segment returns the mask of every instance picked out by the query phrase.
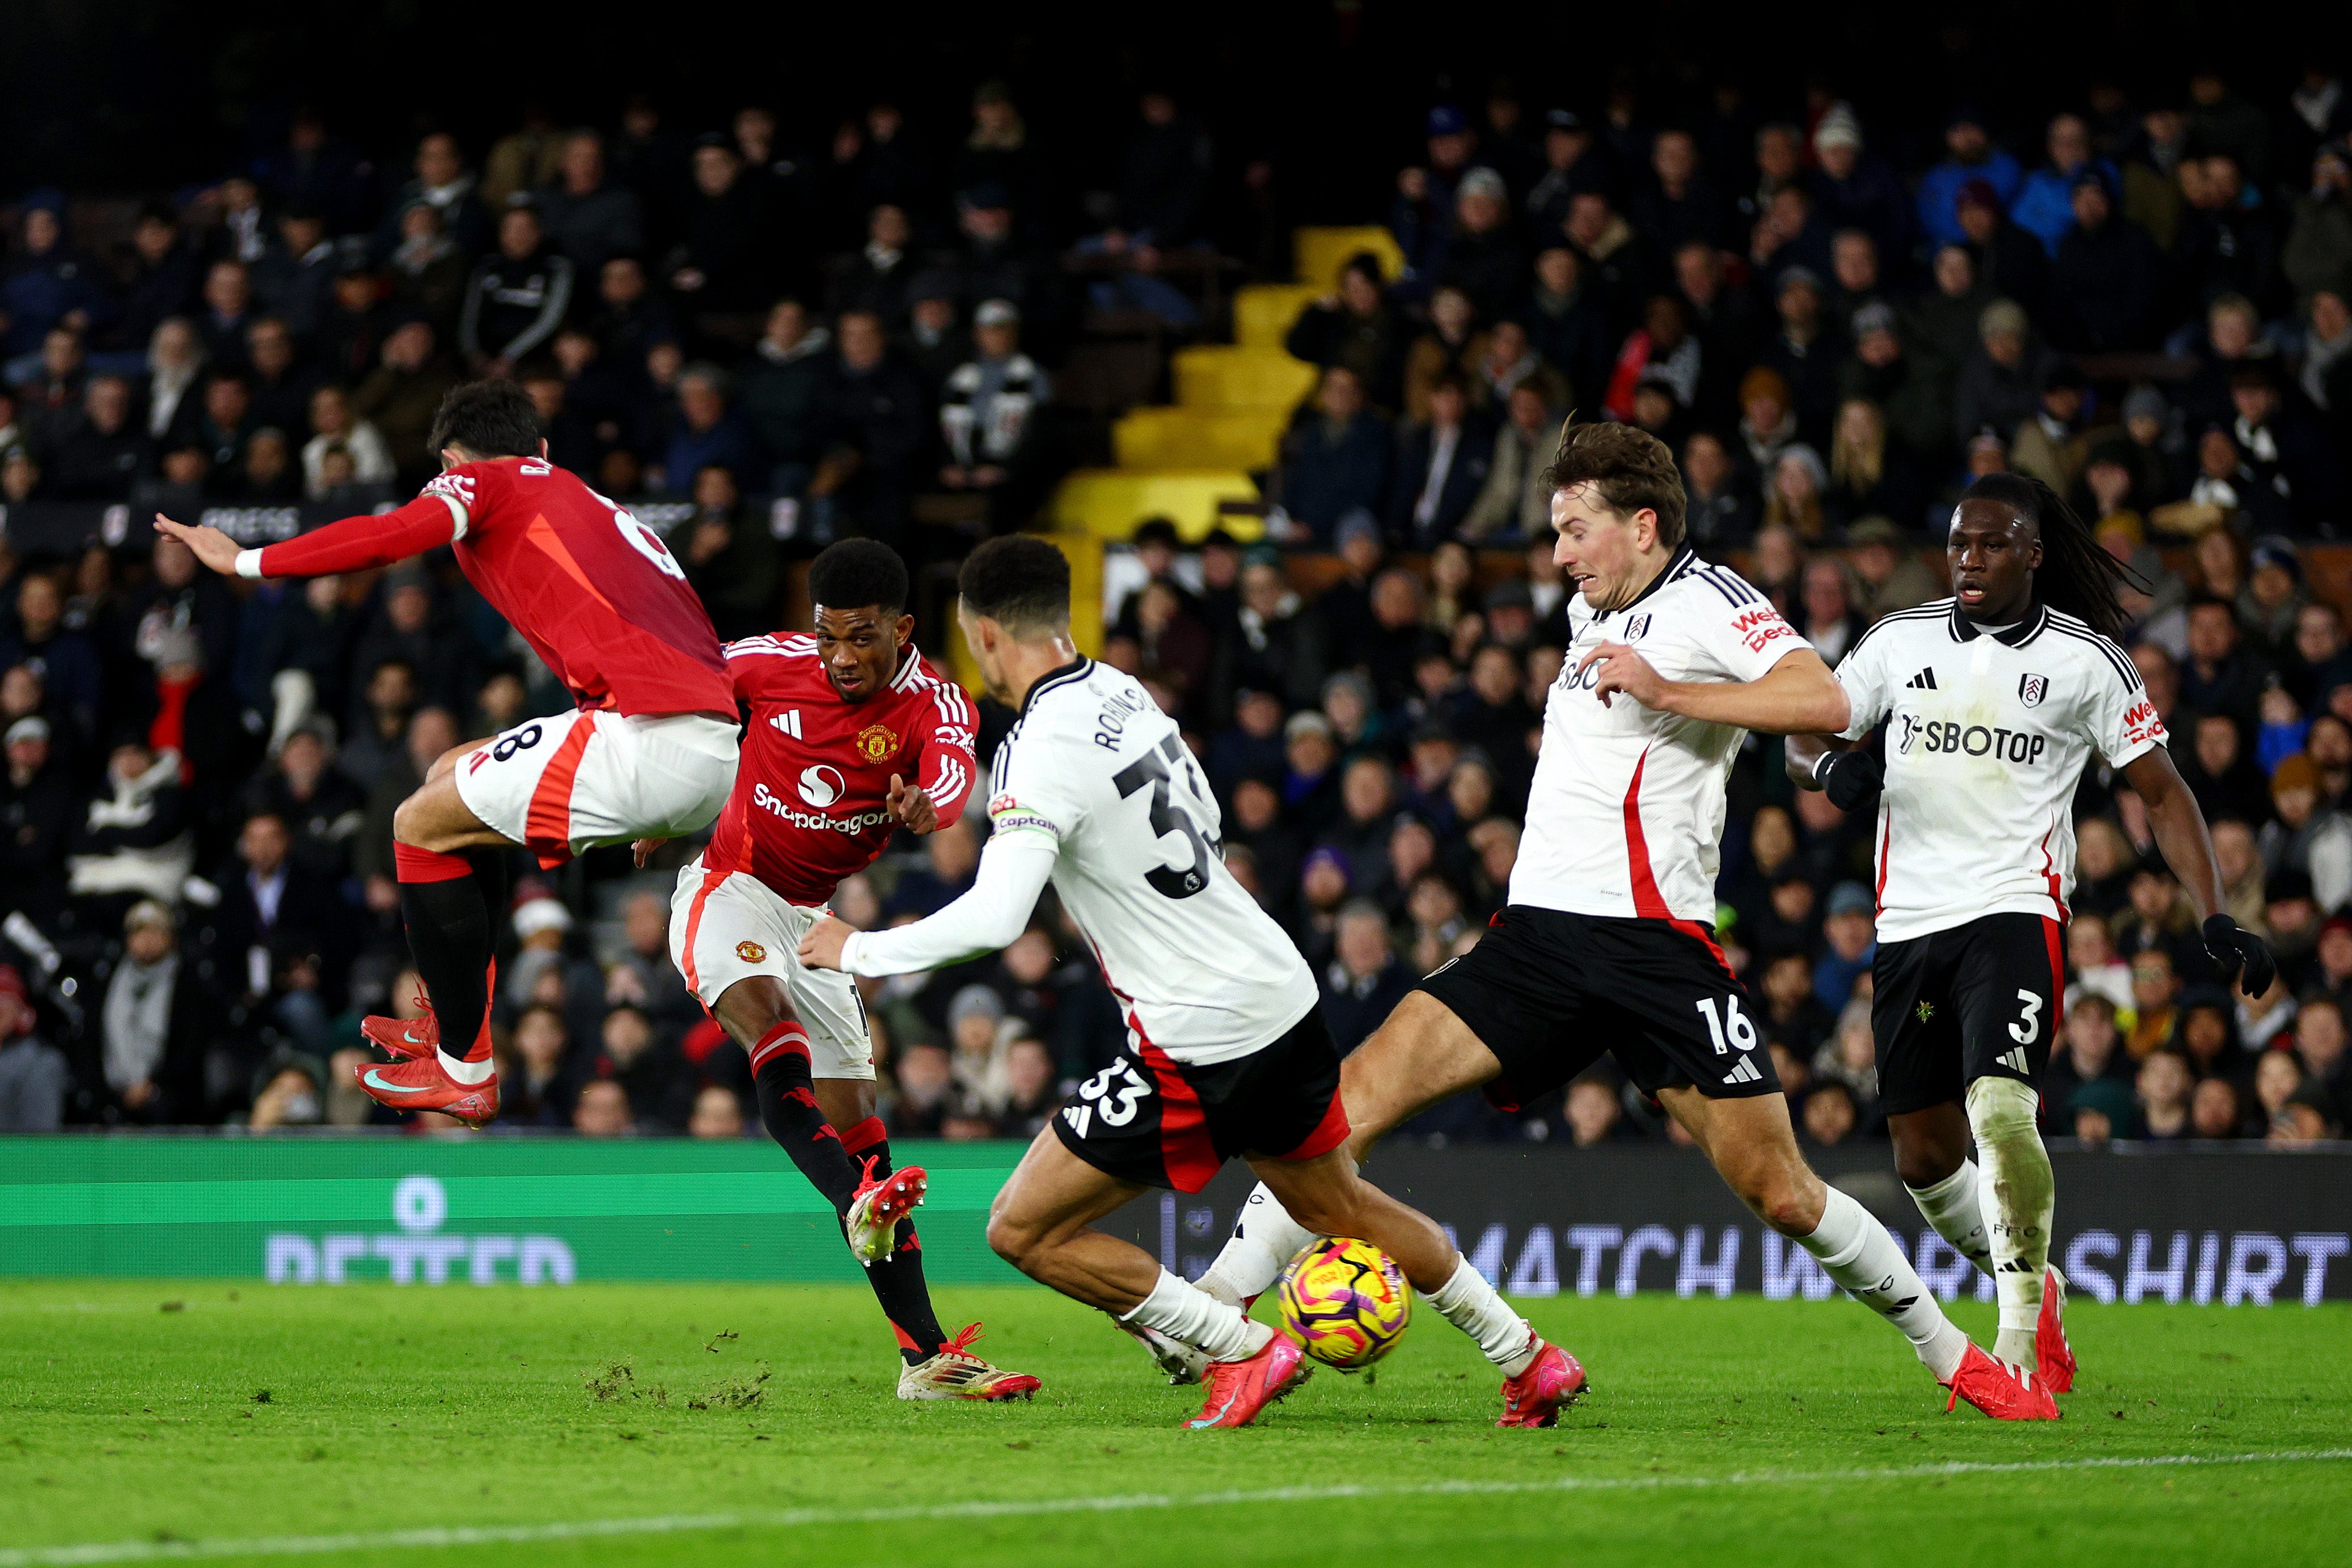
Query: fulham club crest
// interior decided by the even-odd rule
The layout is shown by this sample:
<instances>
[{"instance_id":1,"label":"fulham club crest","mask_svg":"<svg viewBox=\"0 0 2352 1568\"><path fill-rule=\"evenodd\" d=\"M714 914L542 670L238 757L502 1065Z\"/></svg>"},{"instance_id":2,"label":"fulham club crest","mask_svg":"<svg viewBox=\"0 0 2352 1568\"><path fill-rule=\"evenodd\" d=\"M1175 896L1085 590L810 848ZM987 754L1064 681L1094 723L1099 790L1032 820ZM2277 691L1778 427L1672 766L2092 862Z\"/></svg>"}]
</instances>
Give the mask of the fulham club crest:
<instances>
[{"instance_id":1,"label":"fulham club crest","mask_svg":"<svg viewBox=\"0 0 2352 1568\"><path fill-rule=\"evenodd\" d=\"M1627 643L1638 641L1644 635L1651 623L1652 616L1646 612L1630 618L1625 626L1624 638Z\"/></svg>"},{"instance_id":2,"label":"fulham club crest","mask_svg":"<svg viewBox=\"0 0 2352 1568\"><path fill-rule=\"evenodd\" d=\"M2025 674L2021 676L2019 693L2021 702L2029 708L2039 706L2046 695L2049 683L2045 675L2034 674Z\"/></svg>"}]
</instances>

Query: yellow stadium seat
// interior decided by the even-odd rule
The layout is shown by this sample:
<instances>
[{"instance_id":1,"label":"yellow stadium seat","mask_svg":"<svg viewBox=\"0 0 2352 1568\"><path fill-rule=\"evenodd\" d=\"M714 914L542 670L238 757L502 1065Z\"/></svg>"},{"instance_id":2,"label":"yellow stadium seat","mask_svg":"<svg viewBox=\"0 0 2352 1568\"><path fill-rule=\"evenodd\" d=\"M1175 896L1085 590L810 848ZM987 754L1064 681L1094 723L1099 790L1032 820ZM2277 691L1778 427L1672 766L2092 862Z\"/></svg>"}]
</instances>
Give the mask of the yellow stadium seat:
<instances>
[{"instance_id":1,"label":"yellow stadium seat","mask_svg":"<svg viewBox=\"0 0 2352 1568\"><path fill-rule=\"evenodd\" d=\"M1289 415L1284 407L1243 407L1234 408L1152 407L1134 409L1118 420L1113 429L1113 445L1118 465L1125 469L1258 469L1270 465Z\"/></svg>"},{"instance_id":2,"label":"yellow stadium seat","mask_svg":"<svg viewBox=\"0 0 2352 1568\"><path fill-rule=\"evenodd\" d=\"M1391 279L1402 271L1403 256L1384 228L1366 227L1301 227L1295 235L1299 283L1239 288L1234 299L1234 344L1182 348L1171 357L1174 405L1133 408L1118 420L1112 433L1118 468L1083 470L1068 475L1055 493L1051 511L1055 528L1104 541L1125 541L1147 517L1167 517L1189 542L1221 526L1245 541L1264 537L1263 520L1244 512L1223 513L1225 504L1256 507L1262 497L1248 471L1269 466L1294 410L1313 392L1317 368L1291 357L1281 345L1298 316L1315 299L1336 289L1340 267L1360 250L1376 254Z\"/></svg>"},{"instance_id":3,"label":"yellow stadium seat","mask_svg":"<svg viewBox=\"0 0 2352 1568\"><path fill-rule=\"evenodd\" d=\"M1288 331L1302 311L1325 292L1312 284L1259 285L1241 287L1234 296L1234 343L1246 348L1282 350Z\"/></svg>"},{"instance_id":4,"label":"yellow stadium seat","mask_svg":"<svg viewBox=\"0 0 2352 1568\"><path fill-rule=\"evenodd\" d=\"M1126 540L1141 522L1155 516L1170 517L1186 540L1198 540L1221 524L1237 538L1246 541L1263 536L1263 522L1255 517L1219 515L1221 502L1257 503L1260 492L1246 474L1236 470L1153 470L1091 469L1072 473L1057 489L1052 512L1056 529L1081 531L1108 541Z\"/></svg>"},{"instance_id":5,"label":"yellow stadium seat","mask_svg":"<svg viewBox=\"0 0 2352 1568\"><path fill-rule=\"evenodd\" d=\"M1339 227L1302 227L1294 231L1295 273L1302 285L1312 287L1319 293L1337 289L1340 271L1347 260L1358 252L1369 250L1380 258L1385 281L1393 284L1403 270L1404 256L1387 228L1372 225Z\"/></svg>"},{"instance_id":6,"label":"yellow stadium seat","mask_svg":"<svg viewBox=\"0 0 2352 1568\"><path fill-rule=\"evenodd\" d=\"M1210 409L1250 406L1295 407L1311 389L1318 374L1314 367L1278 350L1202 345L1181 350L1173 356L1172 370L1179 405Z\"/></svg>"}]
</instances>

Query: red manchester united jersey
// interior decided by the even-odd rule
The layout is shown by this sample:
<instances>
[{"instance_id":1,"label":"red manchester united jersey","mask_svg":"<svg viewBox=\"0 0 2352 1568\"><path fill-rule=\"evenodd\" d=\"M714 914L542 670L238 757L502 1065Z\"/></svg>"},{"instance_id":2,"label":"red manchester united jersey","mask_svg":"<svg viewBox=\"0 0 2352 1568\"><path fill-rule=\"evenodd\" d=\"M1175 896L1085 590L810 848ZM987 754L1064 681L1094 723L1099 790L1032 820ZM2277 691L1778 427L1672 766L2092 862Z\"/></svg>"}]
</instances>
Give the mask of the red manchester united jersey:
<instances>
[{"instance_id":1,"label":"red manchester united jersey","mask_svg":"<svg viewBox=\"0 0 2352 1568\"><path fill-rule=\"evenodd\" d=\"M843 700L824 671L814 638L805 635L753 637L728 644L724 653L734 693L751 705L736 781L702 858L707 870L747 872L790 902L809 907L824 904L843 879L866 867L884 850L893 828L885 805L894 774L925 791L944 823L961 813L976 775L973 710L964 692L908 647L896 676L874 696L859 704Z\"/></svg>"},{"instance_id":2,"label":"red manchester united jersey","mask_svg":"<svg viewBox=\"0 0 2352 1568\"><path fill-rule=\"evenodd\" d=\"M625 715L736 711L718 638L701 603L658 535L568 472L536 459L504 458L463 465L437 476L409 504L381 517L350 518L247 555L259 576L316 575L387 564L442 544L453 544L459 567L484 597L519 632L584 708L609 708Z\"/></svg>"}]
</instances>

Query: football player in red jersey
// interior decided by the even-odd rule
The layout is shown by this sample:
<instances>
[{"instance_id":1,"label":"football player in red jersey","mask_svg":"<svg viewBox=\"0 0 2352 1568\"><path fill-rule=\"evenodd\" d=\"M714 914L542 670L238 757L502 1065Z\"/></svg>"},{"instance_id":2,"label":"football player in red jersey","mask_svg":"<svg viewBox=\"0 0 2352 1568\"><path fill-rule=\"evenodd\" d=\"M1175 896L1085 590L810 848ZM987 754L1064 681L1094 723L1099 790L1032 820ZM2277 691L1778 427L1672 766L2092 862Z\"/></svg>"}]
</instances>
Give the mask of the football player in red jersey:
<instances>
[{"instance_id":1,"label":"football player in red jersey","mask_svg":"<svg viewBox=\"0 0 2352 1568\"><path fill-rule=\"evenodd\" d=\"M814 635L757 636L728 644L725 663L734 693L751 706L740 768L708 847L679 873L669 927L674 959L690 988L751 1057L763 1124L804 1175L830 1199L896 1333L903 1362L900 1398L1003 1400L1033 1395L1038 1379L997 1369L967 1351L979 1325L946 1340L929 1300L911 1212L928 1180L920 1167L894 1168L876 1100L871 1040L855 981L838 971L804 968L797 948L842 880L872 863L898 825L924 834L955 821L974 785L974 714L968 696L911 647L906 566L886 544L850 538L828 547L810 569Z\"/></svg>"},{"instance_id":2,"label":"football player in red jersey","mask_svg":"<svg viewBox=\"0 0 2352 1568\"><path fill-rule=\"evenodd\" d=\"M548 462L532 401L515 382L493 380L455 388L438 407L428 442L444 468L415 500L385 515L348 518L261 549L243 549L220 530L155 519L215 572L251 578L320 575L382 566L449 544L463 572L574 695L575 712L528 721L443 755L394 816L395 861L406 929L432 1014L414 1022L371 1017L362 1032L400 1061L357 1070L362 1088L394 1110L438 1110L476 1127L495 1116L499 1102L488 1027L488 972L506 898L507 850L527 845L549 866L586 847L694 832L713 821L733 782L738 750L735 695L711 622L661 539L631 514Z\"/></svg>"}]
</instances>

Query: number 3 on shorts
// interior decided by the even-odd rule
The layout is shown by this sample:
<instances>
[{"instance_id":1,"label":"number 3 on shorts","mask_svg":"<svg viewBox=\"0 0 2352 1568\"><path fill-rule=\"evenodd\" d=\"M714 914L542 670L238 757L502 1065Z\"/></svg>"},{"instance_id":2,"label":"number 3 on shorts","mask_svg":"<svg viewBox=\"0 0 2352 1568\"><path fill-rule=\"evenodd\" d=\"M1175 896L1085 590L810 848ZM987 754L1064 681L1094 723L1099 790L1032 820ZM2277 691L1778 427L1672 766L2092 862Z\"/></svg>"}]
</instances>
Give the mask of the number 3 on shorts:
<instances>
[{"instance_id":1,"label":"number 3 on shorts","mask_svg":"<svg viewBox=\"0 0 2352 1568\"><path fill-rule=\"evenodd\" d=\"M2039 1013L2043 1004L2043 998L2030 990L2020 988L2017 993L2018 999L2023 1004L2021 1018L2009 1026L2009 1032L2013 1040L2021 1044L2032 1044L2039 1036Z\"/></svg>"},{"instance_id":2,"label":"number 3 on shorts","mask_svg":"<svg viewBox=\"0 0 2352 1568\"><path fill-rule=\"evenodd\" d=\"M1750 1019L1740 1012L1738 996L1726 996L1720 1017L1714 998L1699 998L1695 1004L1706 1020L1716 1055L1727 1054L1732 1046L1743 1052L1754 1051L1758 1042L1757 1032Z\"/></svg>"}]
</instances>

